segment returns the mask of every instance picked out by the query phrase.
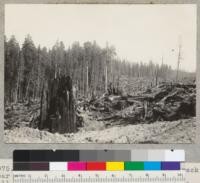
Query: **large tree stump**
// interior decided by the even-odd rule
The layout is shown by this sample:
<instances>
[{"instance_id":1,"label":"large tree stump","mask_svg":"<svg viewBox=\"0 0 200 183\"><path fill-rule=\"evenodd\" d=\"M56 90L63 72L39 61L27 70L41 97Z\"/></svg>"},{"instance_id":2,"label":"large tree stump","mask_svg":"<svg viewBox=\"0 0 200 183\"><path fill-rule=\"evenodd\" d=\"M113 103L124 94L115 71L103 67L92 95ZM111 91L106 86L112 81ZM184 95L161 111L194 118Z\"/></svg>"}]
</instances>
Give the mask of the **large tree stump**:
<instances>
[{"instance_id":1,"label":"large tree stump","mask_svg":"<svg viewBox=\"0 0 200 183\"><path fill-rule=\"evenodd\" d=\"M75 103L72 88L72 81L70 77L68 76L62 76L62 77L52 80L47 83L45 83L43 89L41 98L40 121L39 125L39 129L47 129L52 132L66 133L77 132L76 117Z\"/></svg>"}]
</instances>

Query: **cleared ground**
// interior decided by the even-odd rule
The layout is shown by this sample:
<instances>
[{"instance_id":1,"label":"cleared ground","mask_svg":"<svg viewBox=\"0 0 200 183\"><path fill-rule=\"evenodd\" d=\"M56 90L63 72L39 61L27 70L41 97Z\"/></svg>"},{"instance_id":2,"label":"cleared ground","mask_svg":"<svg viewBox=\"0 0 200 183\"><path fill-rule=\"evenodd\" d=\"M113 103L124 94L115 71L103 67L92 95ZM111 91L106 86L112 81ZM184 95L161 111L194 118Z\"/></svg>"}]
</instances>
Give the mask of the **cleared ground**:
<instances>
[{"instance_id":1,"label":"cleared ground","mask_svg":"<svg viewBox=\"0 0 200 183\"><path fill-rule=\"evenodd\" d=\"M88 119L86 124L79 132L70 134L66 134L50 133L46 131L41 131L37 129L26 127L15 128L11 130L5 130L4 142L9 143L148 143L146 144L154 143L152 144L161 143L194 143L195 141L196 127L195 118L189 119L180 120L171 122L157 122L149 124L143 124L120 126L112 126L105 128L104 124L103 122L99 123L99 121L93 121L87 113L83 117Z\"/></svg>"}]
</instances>

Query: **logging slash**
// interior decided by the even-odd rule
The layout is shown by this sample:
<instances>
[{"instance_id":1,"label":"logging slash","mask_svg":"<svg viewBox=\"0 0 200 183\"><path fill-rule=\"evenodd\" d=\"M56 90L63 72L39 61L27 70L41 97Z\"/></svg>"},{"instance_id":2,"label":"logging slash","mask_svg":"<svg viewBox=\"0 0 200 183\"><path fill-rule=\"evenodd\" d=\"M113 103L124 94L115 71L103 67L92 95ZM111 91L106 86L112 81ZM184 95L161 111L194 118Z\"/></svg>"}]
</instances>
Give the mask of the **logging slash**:
<instances>
[{"instance_id":1,"label":"logging slash","mask_svg":"<svg viewBox=\"0 0 200 183\"><path fill-rule=\"evenodd\" d=\"M181 119L186 119L195 116L196 112L196 88L194 84L167 83L163 83L157 86L140 93L140 94L133 96L130 95L124 96L106 95L99 100L93 101L90 105L90 109L94 111L98 111L101 115L103 113L104 117L100 117L98 120L106 121L111 120L114 122L120 119L122 123L129 123L133 124L138 123L149 123L157 121L171 121Z\"/></svg>"}]
</instances>

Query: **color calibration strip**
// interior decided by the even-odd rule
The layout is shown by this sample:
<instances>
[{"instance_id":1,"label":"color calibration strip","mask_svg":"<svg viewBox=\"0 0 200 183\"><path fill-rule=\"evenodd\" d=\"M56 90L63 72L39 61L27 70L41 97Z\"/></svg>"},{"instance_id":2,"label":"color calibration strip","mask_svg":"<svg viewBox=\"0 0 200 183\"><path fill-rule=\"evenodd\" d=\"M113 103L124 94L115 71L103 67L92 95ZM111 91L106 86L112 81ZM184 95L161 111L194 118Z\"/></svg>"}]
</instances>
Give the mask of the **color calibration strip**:
<instances>
[{"instance_id":1,"label":"color calibration strip","mask_svg":"<svg viewBox=\"0 0 200 183\"><path fill-rule=\"evenodd\" d=\"M13 154L13 169L17 171L31 171L35 170L42 171L40 170L49 171L57 170L78 171L109 171L148 170L180 170L180 162L185 161L185 154L184 150L127 150L58 150L54 151L50 150L16 150Z\"/></svg>"},{"instance_id":2,"label":"color calibration strip","mask_svg":"<svg viewBox=\"0 0 200 183\"><path fill-rule=\"evenodd\" d=\"M130 161L157 161L164 162L162 161L173 162L184 162L185 160L185 151L183 150L55 150L57 151L49 150L15 150L13 154L13 162L74 162L78 161L89 162L93 161L98 162L123 161L121 162Z\"/></svg>"},{"instance_id":3,"label":"color calibration strip","mask_svg":"<svg viewBox=\"0 0 200 183\"><path fill-rule=\"evenodd\" d=\"M163 171L168 170L166 171L175 170L180 170L180 162L128 162L122 162L118 161L120 162L36 162L14 163L14 168L13 166L14 171L144 171Z\"/></svg>"}]
</instances>

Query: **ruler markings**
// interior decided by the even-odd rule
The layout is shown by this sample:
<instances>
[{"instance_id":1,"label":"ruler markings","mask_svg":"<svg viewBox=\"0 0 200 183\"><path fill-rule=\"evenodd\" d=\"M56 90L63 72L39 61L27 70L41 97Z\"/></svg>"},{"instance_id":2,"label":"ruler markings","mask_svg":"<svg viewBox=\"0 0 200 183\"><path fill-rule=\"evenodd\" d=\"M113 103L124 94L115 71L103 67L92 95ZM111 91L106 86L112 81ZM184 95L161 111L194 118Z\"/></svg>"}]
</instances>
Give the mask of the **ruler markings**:
<instances>
[{"instance_id":1,"label":"ruler markings","mask_svg":"<svg viewBox=\"0 0 200 183\"><path fill-rule=\"evenodd\" d=\"M46 173L44 174L35 172L30 174L31 173L26 172L22 173L18 172L14 172L14 183L56 183L54 182L63 183L73 182L76 183L81 183L86 182L91 183L95 182L100 183L100 182L109 183L114 182L121 183L137 182L135 183L143 182L148 183L152 182L156 183L160 182L167 183L183 183L185 180L184 173L174 172L165 173L157 172L152 173L147 173L143 171L144 172L133 172L135 173L119 172L112 173L104 172L94 172L82 173L84 172L70 174L65 172L64 174L60 174L60 172L54 172L54 174L50 173Z\"/></svg>"}]
</instances>

